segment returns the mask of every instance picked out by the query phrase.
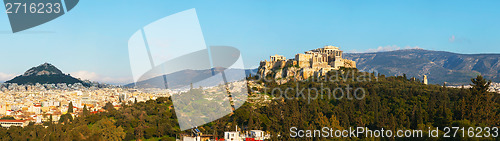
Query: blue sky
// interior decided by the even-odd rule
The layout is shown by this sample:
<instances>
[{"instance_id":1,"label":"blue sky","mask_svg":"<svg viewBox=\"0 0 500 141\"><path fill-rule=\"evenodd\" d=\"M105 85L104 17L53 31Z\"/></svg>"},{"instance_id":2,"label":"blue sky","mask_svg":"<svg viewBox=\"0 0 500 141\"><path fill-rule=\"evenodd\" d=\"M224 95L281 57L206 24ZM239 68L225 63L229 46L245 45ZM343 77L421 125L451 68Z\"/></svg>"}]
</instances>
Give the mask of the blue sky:
<instances>
[{"instance_id":1,"label":"blue sky","mask_svg":"<svg viewBox=\"0 0 500 141\"><path fill-rule=\"evenodd\" d=\"M0 82L21 74L31 67L47 62L54 64L66 73L98 81L117 84L132 82L127 47L128 40L132 34L142 27L161 18L192 8L196 9L207 46L222 45L233 46L241 50L246 68L257 67L260 60L268 59L270 55L281 54L291 58L294 54L326 45L340 46L345 52L359 52L388 50L419 47L424 49L448 51L459 53L500 53L499 43L500 35L500 12L499 1L375 1L371 2L359 1L268 1L261 0L235 1L221 1L217 0L205 1L129 0L118 1L104 0L81 0L77 6L68 13L50 22L22 32L12 34L7 16L4 11L0 16Z\"/></svg>"}]
</instances>

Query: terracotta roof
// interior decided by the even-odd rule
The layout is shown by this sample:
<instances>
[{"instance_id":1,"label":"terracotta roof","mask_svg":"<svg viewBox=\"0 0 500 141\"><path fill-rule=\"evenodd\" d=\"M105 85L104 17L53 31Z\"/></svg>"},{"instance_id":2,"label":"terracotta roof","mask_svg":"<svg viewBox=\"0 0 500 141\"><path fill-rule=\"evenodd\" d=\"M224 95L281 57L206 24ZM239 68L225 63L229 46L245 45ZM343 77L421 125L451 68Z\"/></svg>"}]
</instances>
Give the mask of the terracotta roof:
<instances>
[{"instance_id":1,"label":"terracotta roof","mask_svg":"<svg viewBox=\"0 0 500 141\"><path fill-rule=\"evenodd\" d=\"M24 122L28 120L26 120L0 120L0 122Z\"/></svg>"}]
</instances>

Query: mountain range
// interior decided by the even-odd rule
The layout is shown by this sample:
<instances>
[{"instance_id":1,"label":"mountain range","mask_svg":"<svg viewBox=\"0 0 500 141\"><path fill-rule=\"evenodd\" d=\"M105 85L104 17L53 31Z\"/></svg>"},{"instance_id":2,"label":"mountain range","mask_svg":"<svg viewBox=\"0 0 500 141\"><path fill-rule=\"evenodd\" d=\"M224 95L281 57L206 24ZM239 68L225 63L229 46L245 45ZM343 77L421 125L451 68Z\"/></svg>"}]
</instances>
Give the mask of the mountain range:
<instances>
[{"instance_id":1,"label":"mountain range","mask_svg":"<svg viewBox=\"0 0 500 141\"><path fill-rule=\"evenodd\" d=\"M500 54L461 54L443 51L436 51L420 49L407 49L403 50L400 50L384 52L364 53L345 53L344 58L356 61L357 68L362 71L367 71L371 72L376 70L379 73L389 76L401 75L405 74L409 77L415 77L422 80L423 75L427 75L429 83L440 84L447 83L447 85L466 85L470 83L470 79L478 75L482 75L486 78L495 82L500 82Z\"/></svg>"},{"instance_id":2,"label":"mountain range","mask_svg":"<svg viewBox=\"0 0 500 141\"><path fill-rule=\"evenodd\" d=\"M202 87L218 85L222 81L217 79L207 80L214 75L219 74L224 70L227 81L230 82L236 81L246 76L255 75L258 69L235 69L213 68L215 69L197 70L193 70L189 69L176 72L164 75L166 77L160 76L154 77L146 80L128 84L124 86L126 87L149 88L165 88L165 78L167 78L168 88L174 89L188 86L193 83L197 83L192 87L198 87L202 86ZM245 76L242 76L243 71Z\"/></svg>"}]
</instances>

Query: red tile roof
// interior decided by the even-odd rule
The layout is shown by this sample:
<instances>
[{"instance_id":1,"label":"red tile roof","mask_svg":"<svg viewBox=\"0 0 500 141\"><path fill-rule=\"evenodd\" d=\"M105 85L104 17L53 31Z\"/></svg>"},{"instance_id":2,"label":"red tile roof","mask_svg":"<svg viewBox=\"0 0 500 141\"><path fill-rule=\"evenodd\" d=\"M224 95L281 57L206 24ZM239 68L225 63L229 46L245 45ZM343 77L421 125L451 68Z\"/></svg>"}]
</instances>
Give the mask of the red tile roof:
<instances>
[{"instance_id":1,"label":"red tile roof","mask_svg":"<svg viewBox=\"0 0 500 141\"><path fill-rule=\"evenodd\" d=\"M24 122L28 120L26 120L0 120L0 122Z\"/></svg>"}]
</instances>

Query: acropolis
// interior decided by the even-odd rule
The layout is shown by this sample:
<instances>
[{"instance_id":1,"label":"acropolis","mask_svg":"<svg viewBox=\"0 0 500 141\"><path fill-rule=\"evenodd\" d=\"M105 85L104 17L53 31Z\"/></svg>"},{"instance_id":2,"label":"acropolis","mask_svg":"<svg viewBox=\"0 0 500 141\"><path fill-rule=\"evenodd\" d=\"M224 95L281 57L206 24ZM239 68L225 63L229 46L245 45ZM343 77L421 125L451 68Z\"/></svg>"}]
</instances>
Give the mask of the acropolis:
<instances>
[{"instance_id":1,"label":"acropolis","mask_svg":"<svg viewBox=\"0 0 500 141\"><path fill-rule=\"evenodd\" d=\"M311 76L316 75L320 76L324 75L329 71L334 70L338 70L343 67L344 68L356 68L356 64L355 61L344 59L342 57L343 51L338 48L340 47L330 46L325 46L322 48L315 49L302 53L296 54L295 58L287 60L283 55L277 55L271 56L269 61L265 60L260 62L260 66L258 71L258 75L265 76L271 75L275 78L288 78L292 77L298 79L306 79Z\"/></svg>"}]
</instances>

